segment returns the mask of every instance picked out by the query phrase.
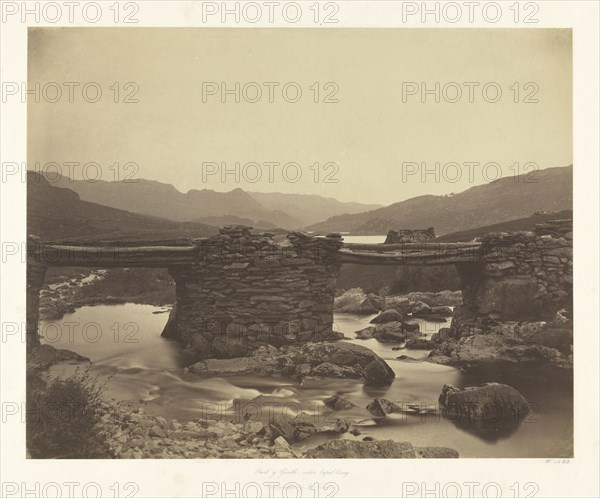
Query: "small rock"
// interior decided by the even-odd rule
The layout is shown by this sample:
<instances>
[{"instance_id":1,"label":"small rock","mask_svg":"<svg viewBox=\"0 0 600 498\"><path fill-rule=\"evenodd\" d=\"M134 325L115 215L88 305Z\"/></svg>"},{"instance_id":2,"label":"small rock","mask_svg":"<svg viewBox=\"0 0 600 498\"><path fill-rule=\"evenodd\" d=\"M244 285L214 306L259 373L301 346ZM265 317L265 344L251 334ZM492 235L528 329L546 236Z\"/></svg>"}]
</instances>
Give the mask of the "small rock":
<instances>
[{"instance_id":1,"label":"small rock","mask_svg":"<svg viewBox=\"0 0 600 498\"><path fill-rule=\"evenodd\" d=\"M149 431L149 435L152 437L157 437L162 438L166 437L166 433L165 432L161 427L157 426L153 426Z\"/></svg>"},{"instance_id":2,"label":"small rock","mask_svg":"<svg viewBox=\"0 0 600 498\"><path fill-rule=\"evenodd\" d=\"M393 402L387 399L383 398L376 398L367 406L367 410L372 414L377 417L385 417L387 414L401 412L400 406Z\"/></svg>"},{"instance_id":3,"label":"small rock","mask_svg":"<svg viewBox=\"0 0 600 498\"><path fill-rule=\"evenodd\" d=\"M245 430L248 432L255 434L260 434L265 432L265 428L262 422L258 421L248 421L246 425Z\"/></svg>"},{"instance_id":4,"label":"small rock","mask_svg":"<svg viewBox=\"0 0 600 498\"><path fill-rule=\"evenodd\" d=\"M274 446L276 450L284 450L288 451L291 449L289 444L281 435L274 440Z\"/></svg>"},{"instance_id":5,"label":"small rock","mask_svg":"<svg viewBox=\"0 0 600 498\"><path fill-rule=\"evenodd\" d=\"M356 338L362 340L371 339L375 336L374 335L376 328L372 326L364 328L358 331L356 331Z\"/></svg>"},{"instance_id":6,"label":"small rock","mask_svg":"<svg viewBox=\"0 0 600 498\"><path fill-rule=\"evenodd\" d=\"M339 411L349 409L356 406L355 404L339 395L337 394L329 398L324 401L325 406L335 411Z\"/></svg>"}]
</instances>

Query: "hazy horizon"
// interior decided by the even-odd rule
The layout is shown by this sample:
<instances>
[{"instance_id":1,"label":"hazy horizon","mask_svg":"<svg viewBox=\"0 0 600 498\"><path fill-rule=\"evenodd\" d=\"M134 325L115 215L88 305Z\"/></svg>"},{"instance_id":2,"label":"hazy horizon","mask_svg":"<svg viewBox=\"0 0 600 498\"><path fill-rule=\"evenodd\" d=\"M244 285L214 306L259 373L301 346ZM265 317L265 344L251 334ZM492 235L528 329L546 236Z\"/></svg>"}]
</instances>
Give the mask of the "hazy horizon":
<instances>
[{"instance_id":1,"label":"hazy horizon","mask_svg":"<svg viewBox=\"0 0 600 498\"><path fill-rule=\"evenodd\" d=\"M345 203L357 203L367 205L375 205L380 207L384 207L407 200L426 195L447 195L460 194L468 190L473 187L484 185L485 182L478 184L469 185L462 190L448 193L449 194L430 194L424 193L413 196L388 204L372 203L357 201L347 201L338 199L335 197L323 195L315 193L303 192L291 192L271 191L265 192L238 187L234 187L230 190L223 190L219 191L205 187L201 188L191 188L185 191L180 190L176 186L166 182L145 178L136 178L137 181L157 182L171 186L180 193L186 194L190 191L195 190L199 191L206 190L214 192L227 193L240 189L249 194L275 194L309 196L319 196L325 198L336 200ZM572 167L571 163L570 165L550 167L545 169L551 169ZM100 180L109 183L118 183L114 180ZM66 175L61 175L72 180L78 181ZM28 169L28 171L40 173L34 169ZM511 176L505 176L501 178L506 178Z\"/></svg>"},{"instance_id":2,"label":"hazy horizon","mask_svg":"<svg viewBox=\"0 0 600 498\"><path fill-rule=\"evenodd\" d=\"M497 163L503 176L513 175L531 161L541 169L572 165L572 41L569 29L263 29L147 28L32 28L29 33L28 87L55 81L64 91L59 103L28 101L28 163L96 162L102 166L102 180L113 180L114 164L134 162L140 167L134 176L171 184L181 192L204 188L223 192L241 188L246 191L315 194L343 201L387 205L421 195L447 195L487 182L477 166L471 179L464 162ZM252 83L265 90L265 82L280 82L272 103L262 100L221 103L219 95L203 94L203 84L224 83L228 89ZM466 91L465 83L477 83L472 104L464 94L458 103L422 101L418 95L402 95L402 87L413 82L427 86L454 84ZM255 183L216 173L202 176L203 163L223 163L235 173L235 164L257 163L262 177ZM417 172L402 176L403 162L425 163L432 170L435 163L459 163L461 169L456 182ZM298 163L302 176L296 183L283 179L280 166L274 167L273 182L267 176L269 162ZM296 104L284 101L278 89L291 81L304 92ZM98 103L82 100L81 87L92 81L104 91ZM482 100L481 88L492 81L503 93L496 104ZM325 163L337 163L336 183L325 183ZM65 82L77 83L73 103L68 101ZM127 83L137 84L136 103L122 103L134 91ZM322 103L335 90L336 103ZM528 96L539 102L524 103Z\"/></svg>"}]
</instances>

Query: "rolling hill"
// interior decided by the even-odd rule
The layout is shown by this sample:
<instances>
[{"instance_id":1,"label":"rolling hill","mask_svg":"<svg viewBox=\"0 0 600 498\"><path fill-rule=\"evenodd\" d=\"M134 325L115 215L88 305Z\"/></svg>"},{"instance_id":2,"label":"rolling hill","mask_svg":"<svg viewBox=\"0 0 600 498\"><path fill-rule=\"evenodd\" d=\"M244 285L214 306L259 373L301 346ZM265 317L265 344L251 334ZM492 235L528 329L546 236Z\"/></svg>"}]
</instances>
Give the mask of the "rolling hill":
<instances>
[{"instance_id":1,"label":"rolling hill","mask_svg":"<svg viewBox=\"0 0 600 498\"><path fill-rule=\"evenodd\" d=\"M186 193L180 192L172 185L156 181L141 179L117 182L74 180L65 176L53 177L48 180L56 187L67 188L79 194L81 200L87 201L135 213L149 215L179 221L191 221L221 226L236 218L244 219L245 223L261 228L277 227L291 229L296 229L323 220L332 215L347 213L358 213L378 206L356 203L343 203L337 200L316 195L247 193L240 188L227 192L217 192L209 189L191 190Z\"/></svg>"},{"instance_id":2,"label":"rolling hill","mask_svg":"<svg viewBox=\"0 0 600 498\"><path fill-rule=\"evenodd\" d=\"M200 237L217 233L215 227L197 223L177 222L156 217L141 215L81 200L78 194L71 190L52 186L42 175L32 172L27 172L27 227L28 235L34 235L43 240L62 240L78 238L143 239L156 239L182 237Z\"/></svg>"},{"instance_id":3,"label":"rolling hill","mask_svg":"<svg viewBox=\"0 0 600 498\"><path fill-rule=\"evenodd\" d=\"M353 234L376 235L386 234L390 229L413 229L434 226L437 236L521 218L529 217L532 213L540 211L554 212L572 209L572 166L539 170L532 178L525 175L513 177L504 177L496 182L473 187L458 194L443 196L426 195L412 198L386 207L362 213L334 216L323 222L311 225L306 229L318 232L349 232Z\"/></svg>"},{"instance_id":4,"label":"rolling hill","mask_svg":"<svg viewBox=\"0 0 600 498\"><path fill-rule=\"evenodd\" d=\"M545 222L550 220L565 219L572 219L573 213L570 209L565 211L546 213L536 213L526 218L521 218L491 225L480 227L474 229L451 233L436 238L436 242L459 242L470 241L476 238L482 237L489 233L499 232L532 231L536 224Z\"/></svg>"}]
</instances>

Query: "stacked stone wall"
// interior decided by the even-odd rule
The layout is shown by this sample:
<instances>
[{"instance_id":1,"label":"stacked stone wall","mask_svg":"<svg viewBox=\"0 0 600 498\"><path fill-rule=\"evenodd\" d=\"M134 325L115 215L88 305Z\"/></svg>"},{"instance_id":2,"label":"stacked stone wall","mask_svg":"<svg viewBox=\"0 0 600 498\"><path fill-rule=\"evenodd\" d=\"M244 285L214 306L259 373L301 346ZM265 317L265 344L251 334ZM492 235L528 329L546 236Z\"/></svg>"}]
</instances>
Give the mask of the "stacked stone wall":
<instances>
[{"instance_id":1,"label":"stacked stone wall","mask_svg":"<svg viewBox=\"0 0 600 498\"><path fill-rule=\"evenodd\" d=\"M426 229L409 229L389 230L384 243L387 244L411 243L426 242L433 242L436 237L433 226Z\"/></svg>"},{"instance_id":2,"label":"stacked stone wall","mask_svg":"<svg viewBox=\"0 0 600 498\"><path fill-rule=\"evenodd\" d=\"M572 220L556 220L537 225L533 231L527 232L490 234L482 239L481 261L458 265L463 287L463 306L455 311L453 327L460 327L462 323L476 319L487 319L495 321L517 321L552 320L561 308L571 312L573 295L573 249Z\"/></svg>"},{"instance_id":3,"label":"stacked stone wall","mask_svg":"<svg viewBox=\"0 0 600 498\"><path fill-rule=\"evenodd\" d=\"M276 346L329 339L334 336L332 329L335 280L339 271L338 250L342 244L340 237L316 238L298 232L280 233L256 232L247 227L222 227L219 235L194 241L197 248L196 262L191 266L172 267L170 271L176 282L177 296L177 311L170 319L164 334L182 340L194 354L206 357L233 357L247 355L258 346L268 344Z\"/></svg>"}]
</instances>

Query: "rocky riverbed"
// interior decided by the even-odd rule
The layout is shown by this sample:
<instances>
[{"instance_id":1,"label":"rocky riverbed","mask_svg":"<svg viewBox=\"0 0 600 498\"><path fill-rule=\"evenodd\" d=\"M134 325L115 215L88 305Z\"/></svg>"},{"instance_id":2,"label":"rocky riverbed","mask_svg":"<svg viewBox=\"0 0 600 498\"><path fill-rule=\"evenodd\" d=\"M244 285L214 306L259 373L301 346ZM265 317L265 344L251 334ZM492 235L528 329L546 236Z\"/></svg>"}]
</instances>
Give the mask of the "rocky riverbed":
<instances>
[{"instance_id":1,"label":"rocky riverbed","mask_svg":"<svg viewBox=\"0 0 600 498\"><path fill-rule=\"evenodd\" d=\"M130 404L120 403L106 406L107 413L102 416L99 423L108 436L110 448L116 458L250 458L254 459L271 458L458 458L458 453L450 448L436 447L414 447L409 442L375 441L371 438L361 438L359 432L355 431L356 436L348 431L346 422L338 422L330 426L316 426L307 422L302 423L303 439L315 434L328 434L334 436L347 433L348 439L335 439L310 448L298 449L292 446L287 439L296 440L283 428L284 424L295 428L298 433L301 422L295 419L276 419L266 426L257 420L239 424L228 420L199 419L183 423L149 415L141 407Z\"/></svg>"},{"instance_id":2,"label":"rocky riverbed","mask_svg":"<svg viewBox=\"0 0 600 498\"><path fill-rule=\"evenodd\" d=\"M462 304L462 291L415 292L399 295L386 295L386 289L381 289L381 295L372 293L365 293L360 287L347 290L338 290L335 300L335 311L339 313L366 314L373 314L388 310L394 310L406 315L422 318L440 318L448 316L448 307L453 307Z\"/></svg>"},{"instance_id":3,"label":"rocky riverbed","mask_svg":"<svg viewBox=\"0 0 600 498\"><path fill-rule=\"evenodd\" d=\"M325 415L315 418L312 414L303 413L292 415L276 414L265 422L245 415L241 421L224 417L205 417L184 421L157 416L147 412L142 403L103 400L88 414L94 422L90 429L103 448L102 457L126 459L159 458L237 458L243 459L284 458L458 458L458 452L451 448L435 446L417 447L406 441L382 440L363 435L355 411L356 405L341 395L334 395L324 401ZM529 402L513 387L498 383L488 383L463 389L450 385L443 386L439 398L442 414L463 430L494 440L499 433L506 437L516 431L530 412ZM28 369L30 377L36 373L43 383L53 377L50 368L90 364L88 359L67 350L58 350L49 346L40 346L28 355ZM424 416L423 407L418 405L402 406L395 401L384 398L376 398L364 409L376 420L381 420L399 413L409 413ZM342 350L330 349L328 354L348 354ZM36 458L43 457L36 452Z\"/></svg>"},{"instance_id":4,"label":"rocky riverbed","mask_svg":"<svg viewBox=\"0 0 600 498\"><path fill-rule=\"evenodd\" d=\"M179 426L194 422L207 431L206 421L222 422L239 437L263 430L260 436L272 450L278 437L282 437L290 446L293 457L308 456L309 451L339 440L348 442L347 454L355 454L353 444L392 440L398 444L410 441L416 449L441 446L455 449L464 457L497 456L536 456L569 455L572 449L568 441L570 391L564 372L554 378L534 364L514 364L508 369L473 371L427 362L428 351L419 351L411 341L422 341L429 351L439 345L428 340L437 333L442 342L449 344L448 329L422 319L399 322L397 314L362 315L336 314L336 329L344 334L346 340L281 347L265 346L249 357L190 361L176 342L159 337L168 317L153 306L129 304L123 305L85 307L64 318L66 322L94 322L109 332L92 344L76 333L74 342L64 333L61 341L51 342L55 347L73 350L94 360L89 366L89 373L107 384L105 402L110 405L125 400L154 425L174 422L174 441L169 443L170 431L165 432L167 447L162 444L163 438L145 432L142 438L152 440L168 453L170 445L178 448L185 439L178 436ZM517 388L527 400L536 404L535 412L522 424L464 424L444 416L444 408L435 404L445 384L454 384L458 389L490 382L503 383ZM406 342L356 338L356 331L371 327L401 327L403 323L409 325L419 324L421 330L405 334ZM396 375L381 385L369 384L365 375L366 366L378 359L383 360ZM116 343L110 328L115 321L121 324L134 320L140 329L134 340ZM119 454L136 449L126 447L132 438L125 419L120 423L106 422L107 430L112 425L122 428L108 439L120 449ZM559 449L548 447L544 434L552 430L562 442ZM148 459L154 443L144 444L134 454ZM43 365L52 364L50 354L44 354ZM132 408L121 408L120 412L126 416ZM70 360L61 353L61 361ZM491 364L484 359L480 365ZM488 440L496 444L490 448Z\"/></svg>"},{"instance_id":5,"label":"rocky riverbed","mask_svg":"<svg viewBox=\"0 0 600 498\"><path fill-rule=\"evenodd\" d=\"M387 440L378 441L371 437L362 437L360 429L339 415L355 405L337 394L324 402L329 411L328 416L315 419L305 414L292 416L279 414L272 417L267 423L249 418L242 422L220 418L203 417L187 422L148 414L141 403L123 402L105 399L98 404L92 413L85 413L95 422L91 428L95 437L101 441L105 454L98 456L128 459L155 458L362 458L458 458L458 451L442 447L413 447L412 443ZM28 355L28 373L30 380L35 377L34 385L48 383L58 371L70 366L89 366L90 360L71 351L44 345L36 348ZM335 345L308 344L303 351L295 351L291 358L300 358L305 362L307 354L343 363L362 362L368 365L373 361L385 362L372 353L366 353L367 348L341 343L340 348ZM314 435L333 439L317 445L298 447L293 444L309 439ZM82 415L88 407L81 407ZM27 423L39 423L37 419ZM36 458L43 457L36 452Z\"/></svg>"}]
</instances>

